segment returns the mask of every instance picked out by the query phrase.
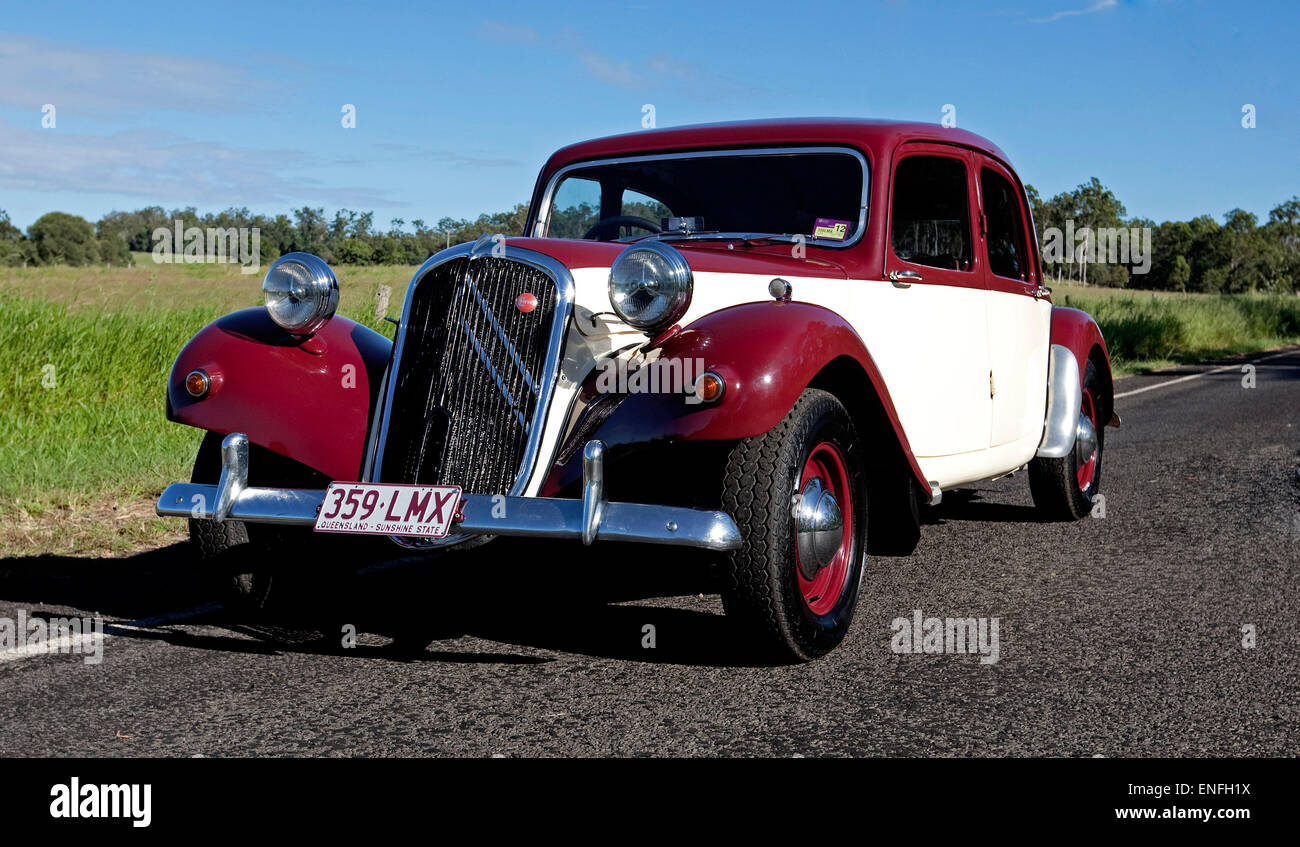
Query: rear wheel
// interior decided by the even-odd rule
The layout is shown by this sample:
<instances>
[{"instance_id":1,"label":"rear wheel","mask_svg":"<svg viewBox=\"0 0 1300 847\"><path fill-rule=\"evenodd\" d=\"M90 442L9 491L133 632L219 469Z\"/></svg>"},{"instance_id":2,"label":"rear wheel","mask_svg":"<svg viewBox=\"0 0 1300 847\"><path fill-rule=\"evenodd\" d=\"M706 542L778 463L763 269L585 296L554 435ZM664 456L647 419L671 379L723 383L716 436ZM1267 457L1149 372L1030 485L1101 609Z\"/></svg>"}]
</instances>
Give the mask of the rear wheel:
<instances>
[{"instance_id":1,"label":"rear wheel","mask_svg":"<svg viewBox=\"0 0 1300 847\"><path fill-rule=\"evenodd\" d=\"M1099 490L1104 441L1104 423L1101 419L1101 398L1098 373L1093 361L1089 361L1085 367L1082 386L1081 419L1085 419L1090 426L1092 438L1079 438L1074 448L1066 456L1058 458L1034 458L1029 465L1029 477L1032 497L1036 506L1048 517L1059 520L1077 520L1090 514L1094 500ZM1081 431L1087 434L1089 427L1080 426Z\"/></svg>"},{"instance_id":2,"label":"rear wheel","mask_svg":"<svg viewBox=\"0 0 1300 847\"><path fill-rule=\"evenodd\" d=\"M722 599L727 613L784 659L809 660L825 654L839 644L850 626L858 597L866 546L866 489L863 456L852 421L840 400L823 390L807 389L784 419L769 432L738 442L728 457L722 505L737 520L744 540L742 548L731 554Z\"/></svg>"}]
</instances>

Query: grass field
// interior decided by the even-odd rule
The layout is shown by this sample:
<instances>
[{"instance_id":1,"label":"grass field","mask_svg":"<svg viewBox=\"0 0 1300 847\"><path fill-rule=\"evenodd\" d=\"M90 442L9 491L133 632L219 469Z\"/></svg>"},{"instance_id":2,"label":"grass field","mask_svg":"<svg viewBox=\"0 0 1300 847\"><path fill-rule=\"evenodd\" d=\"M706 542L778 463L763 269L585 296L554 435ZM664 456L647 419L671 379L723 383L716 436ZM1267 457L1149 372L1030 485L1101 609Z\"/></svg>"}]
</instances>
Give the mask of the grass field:
<instances>
[{"instance_id":1,"label":"grass field","mask_svg":"<svg viewBox=\"0 0 1300 847\"><path fill-rule=\"evenodd\" d=\"M1237 353L1245 353L1300 342L1300 297L1288 296L1183 294L1061 285L1054 288L1053 302L1089 311L1102 328L1116 373L1131 373Z\"/></svg>"},{"instance_id":2,"label":"grass field","mask_svg":"<svg viewBox=\"0 0 1300 847\"><path fill-rule=\"evenodd\" d=\"M0 269L0 557L19 554L123 552L181 537L182 522L154 518L151 504L166 483L187 478L200 433L164 420L164 385L176 353L198 329L224 312L261 303L260 275L240 275L237 267L212 265L154 265L145 255L134 268L66 268ZM1180 296L1058 286L1054 301L1083 308L1098 317L1119 370L1133 370L1233 352L1244 352L1300 341L1300 298ZM393 327L375 313L379 286L392 286L388 314L397 314L414 267L337 268L341 287L340 312L392 337Z\"/></svg>"},{"instance_id":3,"label":"grass field","mask_svg":"<svg viewBox=\"0 0 1300 847\"><path fill-rule=\"evenodd\" d=\"M0 557L20 553L123 552L178 537L184 523L155 518L151 504L166 483L187 478L200 433L164 419L164 388L175 355L198 329L223 313L261 303L260 275L241 275L235 267L211 265L155 265L151 262L132 268L50 268L0 269ZM340 312L392 337L393 326L375 314L379 285L392 286L390 315L400 311L401 299L414 267L381 266L340 269Z\"/></svg>"}]
</instances>

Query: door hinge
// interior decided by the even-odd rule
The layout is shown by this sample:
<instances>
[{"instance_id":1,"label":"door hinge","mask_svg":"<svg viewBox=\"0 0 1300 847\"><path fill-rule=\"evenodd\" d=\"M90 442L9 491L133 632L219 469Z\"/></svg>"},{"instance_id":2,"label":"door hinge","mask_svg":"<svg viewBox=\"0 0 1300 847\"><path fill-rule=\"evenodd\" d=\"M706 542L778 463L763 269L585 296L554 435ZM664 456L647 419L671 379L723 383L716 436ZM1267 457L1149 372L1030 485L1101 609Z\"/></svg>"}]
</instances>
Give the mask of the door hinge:
<instances>
[{"instance_id":1,"label":"door hinge","mask_svg":"<svg viewBox=\"0 0 1300 847\"><path fill-rule=\"evenodd\" d=\"M990 398L993 398L995 393L994 380L993 372L994 371L990 370L989 375L989 390Z\"/></svg>"}]
</instances>

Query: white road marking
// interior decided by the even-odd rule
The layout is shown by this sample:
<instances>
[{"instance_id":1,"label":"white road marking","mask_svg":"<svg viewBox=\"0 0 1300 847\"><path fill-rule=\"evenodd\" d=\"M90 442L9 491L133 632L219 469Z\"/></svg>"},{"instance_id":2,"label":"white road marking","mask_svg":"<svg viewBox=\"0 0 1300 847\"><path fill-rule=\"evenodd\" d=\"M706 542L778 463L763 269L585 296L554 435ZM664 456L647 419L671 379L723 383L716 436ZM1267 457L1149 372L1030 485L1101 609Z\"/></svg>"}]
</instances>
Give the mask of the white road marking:
<instances>
[{"instance_id":1,"label":"white road marking","mask_svg":"<svg viewBox=\"0 0 1300 847\"><path fill-rule=\"evenodd\" d=\"M34 656L57 654L82 654L81 646L93 641L98 635L92 632L60 637L0 651L0 663L17 661ZM206 604L186 611L167 613L131 621L104 623L102 636L105 640L113 635L113 631L140 630L191 618L220 609L220 604ZM51 617L88 617L82 615L68 614Z\"/></svg>"},{"instance_id":2,"label":"white road marking","mask_svg":"<svg viewBox=\"0 0 1300 847\"><path fill-rule=\"evenodd\" d=\"M1296 350L1289 350L1256 359L1252 361L1223 366L1136 389L1114 395L1115 400L1174 385L1208 375L1241 368L1245 364L1252 364L1285 356L1298 354Z\"/></svg>"}]
</instances>

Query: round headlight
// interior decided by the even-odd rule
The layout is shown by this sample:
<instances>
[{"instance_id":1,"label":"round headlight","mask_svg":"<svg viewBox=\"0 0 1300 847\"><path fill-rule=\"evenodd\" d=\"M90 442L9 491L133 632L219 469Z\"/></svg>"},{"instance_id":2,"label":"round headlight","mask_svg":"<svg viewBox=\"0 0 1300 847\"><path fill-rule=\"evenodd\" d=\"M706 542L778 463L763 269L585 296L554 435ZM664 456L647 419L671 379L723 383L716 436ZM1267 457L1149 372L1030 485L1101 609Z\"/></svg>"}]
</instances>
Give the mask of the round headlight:
<instances>
[{"instance_id":1,"label":"round headlight","mask_svg":"<svg viewBox=\"0 0 1300 847\"><path fill-rule=\"evenodd\" d=\"M619 318L638 329L649 330L664 328L678 320L690 305L693 288L693 276L687 260L673 247L658 241L646 241L632 245L621 253L612 265L608 288L612 308Z\"/></svg>"},{"instance_id":2,"label":"round headlight","mask_svg":"<svg viewBox=\"0 0 1300 847\"><path fill-rule=\"evenodd\" d=\"M318 257L307 253L295 252L286 254L274 262L268 270L262 286L267 310L274 321L284 329L295 334L308 335L315 332L333 316L338 306L339 288L337 280L327 263Z\"/></svg>"}]
</instances>

